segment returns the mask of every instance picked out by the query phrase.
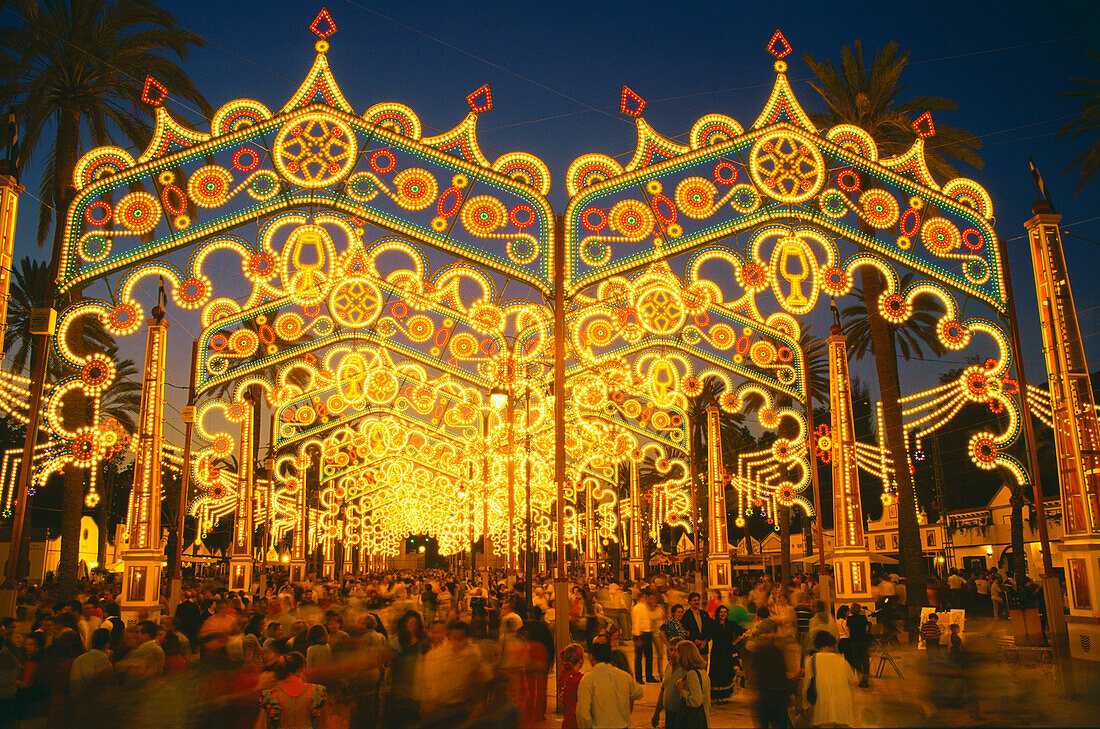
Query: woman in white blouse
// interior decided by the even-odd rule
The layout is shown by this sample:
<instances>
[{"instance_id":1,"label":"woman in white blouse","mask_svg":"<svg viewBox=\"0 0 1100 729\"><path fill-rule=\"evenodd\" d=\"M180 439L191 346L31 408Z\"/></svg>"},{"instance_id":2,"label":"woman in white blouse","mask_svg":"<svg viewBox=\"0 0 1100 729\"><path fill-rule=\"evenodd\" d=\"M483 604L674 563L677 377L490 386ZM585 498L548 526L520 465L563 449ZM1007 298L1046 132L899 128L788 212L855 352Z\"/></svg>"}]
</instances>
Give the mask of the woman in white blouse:
<instances>
[{"instance_id":1,"label":"woman in white blouse","mask_svg":"<svg viewBox=\"0 0 1100 729\"><path fill-rule=\"evenodd\" d=\"M817 633L814 640L816 652L805 658L801 688L802 702L813 726L852 726L854 722L851 686L857 682L857 677L850 664L836 650L836 639L830 632L822 630Z\"/></svg>"}]
</instances>

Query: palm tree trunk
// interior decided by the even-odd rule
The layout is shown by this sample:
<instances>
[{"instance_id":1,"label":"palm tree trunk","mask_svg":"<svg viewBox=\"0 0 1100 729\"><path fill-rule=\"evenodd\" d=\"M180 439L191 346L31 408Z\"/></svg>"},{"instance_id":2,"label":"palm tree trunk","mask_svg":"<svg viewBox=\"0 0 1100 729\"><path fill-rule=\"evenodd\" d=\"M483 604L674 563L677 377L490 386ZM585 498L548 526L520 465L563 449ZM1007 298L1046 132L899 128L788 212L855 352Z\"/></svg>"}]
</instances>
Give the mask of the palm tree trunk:
<instances>
[{"instance_id":1,"label":"palm tree trunk","mask_svg":"<svg viewBox=\"0 0 1100 729\"><path fill-rule=\"evenodd\" d=\"M910 586L908 597L910 608L924 604L926 597L927 572L923 556L917 512L913 479L909 471L900 401L900 386L894 341L887 322L880 314L878 300L885 287L879 270L864 265L861 270L861 283L868 315L886 433L879 435L889 449L896 473L900 561Z\"/></svg>"},{"instance_id":2,"label":"palm tree trunk","mask_svg":"<svg viewBox=\"0 0 1100 729\"><path fill-rule=\"evenodd\" d=\"M1026 563L1024 551L1023 520L1023 508L1024 500L1021 486L1012 478L1013 485L1011 488L1012 492L1010 500L1011 509L1010 516L1010 531L1012 554L1012 560L1011 569L1013 577L1017 585L1021 585L1026 573Z\"/></svg>"},{"instance_id":3,"label":"palm tree trunk","mask_svg":"<svg viewBox=\"0 0 1100 729\"><path fill-rule=\"evenodd\" d=\"M779 505L777 517L779 519L781 546L781 577L783 586L789 584L791 577L791 536L790 523L791 511L790 507Z\"/></svg>"},{"instance_id":4,"label":"palm tree trunk","mask_svg":"<svg viewBox=\"0 0 1100 729\"><path fill-rule=\"evenodd\" d=\"M80 524L84 503L84 488L86 476L83 469L71 465L64 470L61 506L61 548L57 575L60 600L70 600L76 593L78 575ZM78 159L79 129L79 109L71 108L59 115L55 152L58 166L69 173L62 179L69 180ZM70 183L53 192L57 213L54 224L53 256L60 255L67 211L75 192ZM67 395L63 408L64 423L71 430L87 425L87 400L82 391L74 390ZM68 345L76 355L85 355L84 326L73 327ZM69 301L79 300L82 295L80 289L73 289L66 295Z\"/></svg>"}]
</instances>

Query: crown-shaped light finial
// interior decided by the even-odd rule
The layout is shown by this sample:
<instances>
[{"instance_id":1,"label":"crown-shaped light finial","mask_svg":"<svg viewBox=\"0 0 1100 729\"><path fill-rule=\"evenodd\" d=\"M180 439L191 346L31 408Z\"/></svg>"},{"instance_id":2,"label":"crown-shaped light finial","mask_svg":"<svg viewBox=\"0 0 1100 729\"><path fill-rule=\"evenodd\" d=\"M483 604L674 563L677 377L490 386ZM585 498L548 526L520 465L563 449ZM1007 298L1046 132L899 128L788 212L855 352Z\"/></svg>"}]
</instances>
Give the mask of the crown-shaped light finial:
<instances>
[{"instance_id":1,"label":"crown-shaped light finial","mask_svg":"<svg viewBox=\"0 0 1100 729\"><path fill-rule=\"evenodd\" d=\"M793 49L785 37L781 30L777 29L771 38L767 46L767 50L777 59L774 65L775 69L778 73L785 73L787 69L787 64L782 59L793 51Z\"/></svg>"},{"instance_id":2,"label":"crown-shaped light finial","mask_svg":"<svg viewBox=\"0 0 1100 729\"><path fill-rule=\"evenodd\" d=\"M930 111L926 111L912 123L912 127L918 136L923 139L929 138L935 135L935 128Z\"/></svg>"},{"instance_id":3,"label":"crown-shaped light finial","mask_svg":"<svg viewBox=\"0 0 1100 729\"><path fill-rule=\"evenodd\" d=\"M319 38L315 46L318 53L325 53L329 48L328 37L338 31L338 29L327 8L323 6L309 27L310 31Z\"/></svg>"},{"instance_id":4,"label":"crown-shaped light finial","mask_svg":"<svg viewBox=\"0 0 1100 729\"><path fill-rule=\"evenodd\" d=\"M640 116L646 105L646 101L631 89L624 84L622 88L620 103L620 112L635 118Z\"/></svg>"},{"instance_id":5,"label":"crown-shaped light finial","mask_svg":"<svg viewBox=\"0 0 1100 729\"><path fill-rule=\"evenodd\" d=\"M486 83L470 94L466 96L466 100L470 108L473 113L480 113L492 110L493 104L490 84Z\"/></svg>"},{"instance_id":6,"label":"crown-shaped light finial","mask_svg":"<svg viewBox=\"0 0 1100 729\"><path fill-rule=\"evenodd\" d=\"M146 78L143 88L141 99L145 103L155 107L161 106L167 98L169 94L168 89L151 75Z\"/></svg>"}]
</instances>

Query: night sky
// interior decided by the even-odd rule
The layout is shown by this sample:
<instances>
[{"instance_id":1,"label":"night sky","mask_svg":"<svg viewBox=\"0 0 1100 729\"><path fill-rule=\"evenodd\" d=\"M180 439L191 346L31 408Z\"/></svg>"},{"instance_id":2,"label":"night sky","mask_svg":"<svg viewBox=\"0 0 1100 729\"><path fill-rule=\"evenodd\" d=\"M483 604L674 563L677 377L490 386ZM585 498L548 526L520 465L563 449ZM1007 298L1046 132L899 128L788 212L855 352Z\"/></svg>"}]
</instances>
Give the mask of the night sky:
<instances>
[{"instance_id":1,"label":"night sky","mask_svg":"<svg viewBox=\"0 0 1100 729\"><path fill-rule=\"evenodd\" d=\"M699 116L720 111L749 126L763 107L775 78L766 44L778 26L793 46L788 75L798 98L809 111L821 109L801 55L839 60L840 48L860 38L868 64L875 49L891 40L912 51L903 96L941 95L959 102L959 111L935 114L935 122L967 129L983 139L984 170L960 167L963 174L982 183L992 195L999 235L1008 241L1024 334L1025 364L1034 383L1045 381L1030 259L1022 236L1034 197L1026 156L1036 157L1066 228L1065 248L1091 367L1100 367L1100 308L1095 295L1100 266L1100 176L1075 196L1076 172L1059 174L1095 136L1073 140L1058 137L1056 132L1079 112L1080 101L1060 94L1072 88L1070 76L1100 77L1100 65L1086 50L1100 50L1100 6L1093 2L1015 3L998 2L879 4L680 3L410 2L331 0L328 7L338 26L328 57L337 81L350 103L360 112L380 101L400 101L416 111L429 134L455 126L468 112L464 96L486 82L492 85L494 110L479 119L479 140L489 159L509 151L528 151L547 162L554 179L550 202L563 210L567 198L562 180L569 163L586 152L628 156L634 145L633 121L617 111L623 82L648 101L644 116L656 130L670 137L686 134ZM293 93L313 62L315 38L307 28L321 5L296 2L220 2L171 0L162 3L209 43L183 65L215 109L235 98L252 97L276 111ZM16 256L46 254L33 246L38 203L28 195L22 200ZM939 383L937 374L956 365L940 364L934 368L914 367L902 374L907 393ZM176 424L183 391L170 390L168 419ZM190 340L180 334L172 352L185 362ZM198 121L198 113L169 100L172 112ZM174 385L186 385L185 368L171 368ZM23 179L30 192L38 191L33 168ZM166 436L182 441L173 424Z\"/></svg>"}]
</instances>

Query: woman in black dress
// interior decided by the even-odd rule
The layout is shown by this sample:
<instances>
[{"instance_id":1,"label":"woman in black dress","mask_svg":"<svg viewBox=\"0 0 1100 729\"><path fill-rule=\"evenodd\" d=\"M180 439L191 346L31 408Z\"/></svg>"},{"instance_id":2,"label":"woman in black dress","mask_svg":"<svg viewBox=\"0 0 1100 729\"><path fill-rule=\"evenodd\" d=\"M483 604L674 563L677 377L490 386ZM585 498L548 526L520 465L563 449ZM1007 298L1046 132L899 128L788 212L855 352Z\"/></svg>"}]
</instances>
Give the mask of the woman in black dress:
<instances>
[{"instance_id":1,"label":"woman in black dress","mask_svg":"<svg viewBox=\"0 0 1100 729\"><path fill-rule=\"evenodd\" d=\"M745 631L739 624L729 619L729 608L723 604L716 607L712 636L712 645L709 671L712 701L725 701L735 692L739 682L737 674L740 661L734 645Z\"/></svg>"}]
</instances>

